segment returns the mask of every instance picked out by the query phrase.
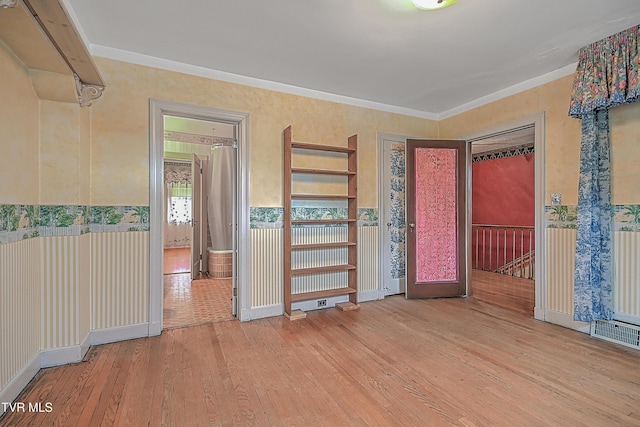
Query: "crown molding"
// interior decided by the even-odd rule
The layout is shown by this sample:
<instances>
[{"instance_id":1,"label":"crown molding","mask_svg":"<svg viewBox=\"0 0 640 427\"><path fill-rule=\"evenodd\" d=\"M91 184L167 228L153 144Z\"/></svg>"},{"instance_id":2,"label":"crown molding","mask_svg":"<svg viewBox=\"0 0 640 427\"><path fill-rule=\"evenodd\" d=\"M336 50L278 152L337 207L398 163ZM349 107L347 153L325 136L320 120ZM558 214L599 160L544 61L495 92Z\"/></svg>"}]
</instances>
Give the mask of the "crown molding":
<instances>
[{"instance_id":1,"label":"crown molding","mask_svg":"<svg viewBox=\"0 0 640 427\"><path fill-rule=\"evenodd\" d=\"M99 57L176 72L258 88L348 105L380 111L433 120L437 120L437 115L427 112L344 96L260 79L206 68L164 59L99 45L92 44L90 47L92 55Z\"/></svg>"},{"instance_id":2,"label":"crown molding","mask_svg":"<svg viewBox=\"0 0 640 427\"><path fill-rule=\"evenodd\" d=\"M544 84L572 74L576 71L577 61L564 67L506 88L486 96L482 97L439 114L436 120L443 120L474 109L505 98L512 95L540 86Z\"/></svg>"}]
</instances>

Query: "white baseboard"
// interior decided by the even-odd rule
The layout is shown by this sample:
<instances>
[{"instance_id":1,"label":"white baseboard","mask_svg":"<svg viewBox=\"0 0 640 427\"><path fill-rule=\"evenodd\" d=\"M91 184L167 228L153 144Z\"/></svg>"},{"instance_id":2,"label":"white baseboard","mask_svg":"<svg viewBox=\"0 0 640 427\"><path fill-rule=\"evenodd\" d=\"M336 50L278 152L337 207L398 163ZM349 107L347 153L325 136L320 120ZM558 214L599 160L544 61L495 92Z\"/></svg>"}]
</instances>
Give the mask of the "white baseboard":
<instances>
[{"instance_id":1,"label":"white baseboard","mask_svg":"<svg viewBox=\"0 0 640 427\"><path fill-rule=\"evenodd\" d=\"M544 321L545 319L545 309L543 308L538 307L534 307L534 318L537 320Z\"/></svg>"},{"instance_id":2,"label":"white baseboard","mask_svg":"<svg viewBox=\"0 0 640 427\"><path fill-rule=\"evenodd\" d=\"M35 376L41 368L63 365L82 361L90 346L137 338L146 337L149 333L149 323L143 323L134 325L91 331L83 340L80 344L66 347L42 350L35 354L33 357L0 392L0 402L13 402ZM0 416L4 413L4 405L0 405Z\"/></svg>"},{"instance_id":3,"label":"white baseboard","mask_svg":"<svg viewBox=\"0 0 640 427\"><path fill-rule=\"evenodd\" d=\"M91 345L91 333L89 332L80 344L81 350L81 358L82 360L88 351Z\"/></svg>"},{"instance_id":4,"label":"white baseboard","mask_svg":"<svg viewBox=\"0 0 640 427\"><path fill-rule=\"evenodd\" d=\"M111 328L91 331L91 345L97 345L132 339L146 337L149 335L149 323L140 323L142 324L137 324Z\"/></svg>"},{"instance_id":5,"label":"white baseboard","mask_svg":"<svg viewBox=\"0 0 640 427\"><path fill-rule=\"evenodd\" d=\"M281 316L284 312L284 308L283 304L274 304L272 305L253 307L249 310L248 317L244 317L243 320L253 320L270 317Z\"/></svg>"},{"instance_id":6,"label":"white baseboard","mask_svg":"<svg viewBox=\"0 0 640 427\"><path fill-rule=\"evenodd\" d=\"M40 367L45 368L79 362L83 359L82 350L80 345L75 345L66 347L43 350L40 353Z\"/></svg>"},{"instance_id":7,"label":"white baseboard","mask_svg":"<svg viewBox=\"0 0 640 427\"><path fill-rule=\"evenodd\" d=\"M20 370L14 377L0 392L0 402L13 402L19 395L34 377L40 369L41 365L40 352L37 352L22 370ZM0 416L5 412L4 405L0 405Z\"/></svg>"},{"instance_id":8,"label":"white baseboard","mask_svg":"<svg viewBox=\"0 0 640 427\"><path fill-rule=\"evenodd\" d=\"M149 325L148 332L148 336L157 336L161 334L162 330L162 322L160 321L154 321L156 322L151 322Z\"/></svg>"},{"instance_id":9,"label":"white baseboard","mask_svg":"<svg viewBox=\"0 0 640 427\"><path fill-rule=\"evenodd\" d=\"M79 362L82 361L90 346L91 335L87 333L87 335L80 345L70 346L66 347L42 350L40 352L40 367L45 368Z\"/></svg>"},{"instance_id":10,"label":"white baseboard","mask_svg":"<svg viewBox=\"0 0 640 427\"><path fill-rule=\"evenodd\" d=\"M590 333L590 323L584 322L575 321L571 315L564 313L557 312L546 309L545 312L545 321L551 323L585 333Z\"/></svg>"},{"instance_id":11,"label":"white baseboard","mask_svg":"<svg viewBox=\"0 0 640 427\"><path fill-rule=\"evenodd\" d=\"M358 294L358 301L361 302L380 300L385 298L385 296L384 291L378 290L375 290L371 291L360 291Z\"/></svg>"}]
</instances>

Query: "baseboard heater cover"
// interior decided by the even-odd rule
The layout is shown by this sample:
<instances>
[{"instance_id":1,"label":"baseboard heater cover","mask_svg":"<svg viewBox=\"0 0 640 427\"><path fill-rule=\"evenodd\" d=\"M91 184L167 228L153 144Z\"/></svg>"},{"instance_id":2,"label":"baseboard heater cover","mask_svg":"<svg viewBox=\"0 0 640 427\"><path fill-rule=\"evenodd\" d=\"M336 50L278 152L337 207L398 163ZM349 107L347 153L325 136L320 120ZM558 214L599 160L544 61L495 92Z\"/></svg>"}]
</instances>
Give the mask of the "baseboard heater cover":
<instances>
[{"instance_id":1,"label":"baseboard heater cover","mask_svg":"<svg viewBox=\"0 0 640 427\"><path fill-rule=\"evenodd\" d=\"M635 349L640 350L640 326L618 321L607 321L600 320L592 322L590 336L597 338L624 345Z\"/></svg>"}]
</instances>

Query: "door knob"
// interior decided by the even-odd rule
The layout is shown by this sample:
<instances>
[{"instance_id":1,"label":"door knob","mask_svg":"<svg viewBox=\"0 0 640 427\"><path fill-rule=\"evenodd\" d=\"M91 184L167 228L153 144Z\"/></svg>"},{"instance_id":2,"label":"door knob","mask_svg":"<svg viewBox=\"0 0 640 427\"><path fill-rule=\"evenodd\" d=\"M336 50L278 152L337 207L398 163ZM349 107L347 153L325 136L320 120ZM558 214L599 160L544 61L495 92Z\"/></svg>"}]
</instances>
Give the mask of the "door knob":
<instances>
[{"instance_id":1,"label":"door knob","mask_svg":"<svg viewBox=\"0 0 640 427\"><path fill-rule=\"evenodd\" d=\"M410 223L409 226L410 232L413 232L415 227L415 224L414 223Z\"/></svg>"}]
</instances>

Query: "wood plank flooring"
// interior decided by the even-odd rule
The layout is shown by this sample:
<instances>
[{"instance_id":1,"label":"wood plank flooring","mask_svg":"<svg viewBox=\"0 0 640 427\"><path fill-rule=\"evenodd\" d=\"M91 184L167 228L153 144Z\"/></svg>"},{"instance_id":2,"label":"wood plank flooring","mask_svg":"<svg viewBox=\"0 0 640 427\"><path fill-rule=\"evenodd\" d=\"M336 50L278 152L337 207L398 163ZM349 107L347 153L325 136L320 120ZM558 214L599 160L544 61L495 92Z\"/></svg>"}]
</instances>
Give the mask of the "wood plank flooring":
<instances>
[{"instance_id":1,"label":"wood plank flooring","mask_svg":"<svg viewBox=\"0 0 640 427\"><path fill-rule=\"evenodd\" d=\"M281 316L244 323L233 321L165 331L161 336L92 347L83 363L42 370L19 398L20 402L51 402L51 413L10 413L0 420L2 426L64 425L69 426L234 426L238 425L285 426L441 426L640 426L640 352L546 323L472 299L407 300L398 296L362 304L359 311L342 312L335 309L309 312L307 318L293 323Z\"/></svg>"},{"instance_id":2,"label":"wood plank flooring","mask_svg":"<svg viewBox=\"0 0 640 427\"><path fill-rule=\"evenodd\" d=\"M534 315L535 300L535 281L496 273L473 269L471 277L472 288L472 292L475 299L525 314L532 316Z\"/></svg>"}]
</instances>

